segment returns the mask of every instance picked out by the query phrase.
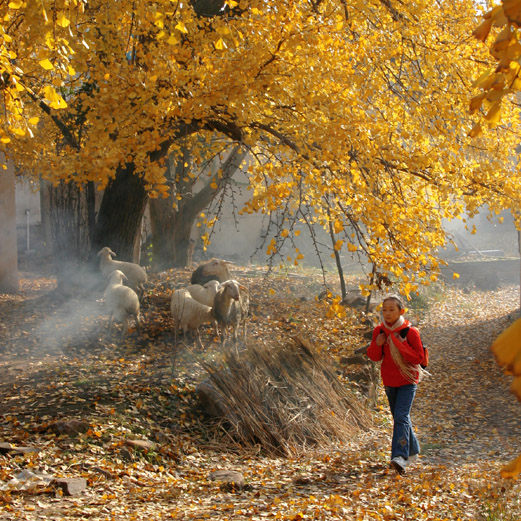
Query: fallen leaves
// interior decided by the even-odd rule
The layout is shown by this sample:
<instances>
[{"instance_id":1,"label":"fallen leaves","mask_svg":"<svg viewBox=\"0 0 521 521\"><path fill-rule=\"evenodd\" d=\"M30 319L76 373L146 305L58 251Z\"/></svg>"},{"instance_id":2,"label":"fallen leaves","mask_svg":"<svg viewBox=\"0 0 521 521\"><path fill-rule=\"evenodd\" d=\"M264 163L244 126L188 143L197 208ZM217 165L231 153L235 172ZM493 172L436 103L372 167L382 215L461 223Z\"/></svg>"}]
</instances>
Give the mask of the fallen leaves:
<instances>
[{"instance_id":1,"label":"fallen leaves","mask_svg":"<svg viewBox=\"0 0 521 521\"><path fill-rule=\"evenodd\" d=\"M33 291L29 300L20 299L10 315L11 304L0 300L0 320L10 324L5 347L0 357L0 441L39 449L38 453L0 454L0 483L4 486L26 469L36 475L85 479L88 487L79 496L67 497L59 487L44 485L28 490L0 490L0 519L59 519L87 518L95 521L113 518L134 520L163 519L197 520L219 515L223 519L337 520L476 519L486 509L519 507L519 484L499 477L500 462L514 454L520 433L518 404L505 393L508 383L497 367L487 347L508 321L507 312L518 304L517 287L492 293L464 293L448 289L419 325L430 350L433 377L421 383L412 414L423 449L420 462L401 478L389 469L390 425L388 407L380 393L376 417L379 427L334 449L311 451L297 458L267 458L256 447L245 449L208 430L194 408L194 390L200 370L197 358L220 356L210 332L205 333L205 351L185 346L179 351L175 368L168 310L169 285L188 279L187 273L179 272L147 297L147 327L144 340L132 335L125 343L110 343L102 331L92 335L101 320L107 320L100 308L98 317L78 314L74 332L61 306L46 296L47 287ZM355 311L343 319L325 317L326 305L313 299L320 289L311 278L276 278L277 295L269 296L268 289L275 281L238 271L237 277L251 277L252 315L249 330L252 341L274 342L301 331L312 337L318 346L338 358L351 354L364 340L358 333L360 325ZM209 478L214 472L234 469L244 475L245 487L240 491L223 487ZM51 354L43 352L42 346L52 347Z\"/></svg>"}]
</instances>

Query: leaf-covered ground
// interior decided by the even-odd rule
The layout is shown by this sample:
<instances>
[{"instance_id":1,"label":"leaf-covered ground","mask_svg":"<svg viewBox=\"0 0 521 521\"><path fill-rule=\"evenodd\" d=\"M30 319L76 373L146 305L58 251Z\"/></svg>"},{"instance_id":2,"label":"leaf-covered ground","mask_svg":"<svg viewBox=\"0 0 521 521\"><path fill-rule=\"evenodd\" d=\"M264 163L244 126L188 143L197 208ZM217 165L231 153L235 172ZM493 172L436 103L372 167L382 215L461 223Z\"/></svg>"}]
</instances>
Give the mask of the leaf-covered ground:
<instances>
[{"instance_id":1,"label":"leaf-covered ground","mask_svg":"<svg viewBox=\"0 0 521 521\"><path fill-rule=\"evenodd\" d=\"M176 353L169 314L169 297L172 286L189 281L188 271L176 271L155 276L143 307L147 323L141 337L134 332L123 342L110 340L100 294L79 294L67 301L56 298L54 278L24 272L19 296L0 295L0 442L38 450L19 454L12 450L0 455L0 520L73 519L103 520L184 519L258 520L262 519L451 520L512 520L521 518L520 483L500 478L499 469L521 451L521 406L508 391L509 380L495 364L489 349L492 340L511 320L519 305L519 287L504 287L494 292L466 292L453 288L433 291L411 304L410 316L419 319L423 337L430 350L432 376L421 382L412 415L423 450L419 462L400 477L388 468L391 422L380 388L373 429L339 446L311 449L294 458L271 458L255 447L239 447L221 431L208 429L195 406L194 387L204 377L198 360L219 360L220 348L208 331L203 336L205 350L183 347ZM270 345L298 333L306 335L320 349L328 352L346 382L359 367L343 364L364 341L358 313L349 309L347 318L325 318L326 307L313 299L321 291L320 278L306 273L280 273L264 279L262 270L237 268L233 276L249 284L252 303L249 341ZM214 470L238 470L245 476L245 490L229 491L208 478ZM86 479L86 488L81 494L69 496L49 480L61 477ZM80 420L77 434L59 431L60 421L70 426L72 420Z\"/></svg>"}]
</instances>

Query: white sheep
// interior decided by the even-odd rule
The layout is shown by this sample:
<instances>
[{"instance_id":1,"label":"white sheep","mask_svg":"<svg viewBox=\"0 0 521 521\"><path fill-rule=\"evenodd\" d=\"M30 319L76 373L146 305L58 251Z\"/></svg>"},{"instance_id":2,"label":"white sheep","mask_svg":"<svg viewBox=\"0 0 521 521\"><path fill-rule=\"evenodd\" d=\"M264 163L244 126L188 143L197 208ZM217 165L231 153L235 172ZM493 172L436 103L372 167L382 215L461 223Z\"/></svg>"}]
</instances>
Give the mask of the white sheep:
<instances>
[{"instance_id":1,"label":"white sheep","mask_svg":"<svg viewBox=\"0 0 521 521\"><path fill-rule=\"evenodd\" d=\"M216 280L210 280L203 285L197 284L192 284L186 288L194 299L201 303L206 305L212 308L215 295L219 289L220 283Z\"/></svg>"},{"instance_id":2,"label":"white sheep","mask_svg":"<svg viewBox=\"0 0 521 521\"><path fill-rule=\"evenodd\" d=\"M128 333L131 318L135 319L136 327L139 331L142 319L140 313L140 308L139 299L135 291L122 283L128 279L123 272L119 270L114 270L109 276L106 288L104 294L105 305L110 315L109 324L109 329L112 330L113 320L123 323L123 337Z\"/></svg>"},{"instance_id":3,"label":"white sheep","mask_svg":"<svg viewBox=\"0 0 521 521\"><path fill-rule=\"evenodd\" d=\"M228 270L228 266L230 262L215 258L213 258L199 264L197 268L193 272L191 276L191 284L198 284L202 285L211 280L216 280L220 282L223 282L230 279L230 274Z\"/></svg>"},{"instance_id":4,"label":"white sheep","mask_svg":"<svg viewBox=\"0 0 521 521\"><path fill-rule=\"evenodd\" d=\"M237 340L239 327L242 323L244 342L246 339L246 329L249 306L249 297L246 288L238 283L236 280L228 280L221 284L219 289L214 297L213 312L221 331L221 341L224 345L227 335L227 331L230 326L233 331L234 342L237 346Z\"/></svg>"},{"instance_id":5,"label":"white sheep","mask_svg":"<svg viewBox=\"0 0 521 521\"><path fill-rule=\"evenodd\" d=\"M145 270L137 264L130 262L112 260L112 257L117 255L108 247L104 247L97 254L100 258L100 269L104 278L107 279L114 270L119 270L125 274L128 284L138 295L141 299L145 288L143 287L147 280L147 275Z\"/></svg>"},{"instance_id":6,"label":"white sheep","mask_svg":"<svg viewBox=\"0 0 521 521\"><path fill-rule=\"evenodd\" d=\"M212 322L215 318L211 307L201 303L194 299L186 288L182 288L174 291L171 298L171 312L174 322L175 343L177 344L178 332L181 328L185 334L188 332L195 335L200 347L203 347L200 335L199 327L203 324Z\"/></svg>"}]
</instances>

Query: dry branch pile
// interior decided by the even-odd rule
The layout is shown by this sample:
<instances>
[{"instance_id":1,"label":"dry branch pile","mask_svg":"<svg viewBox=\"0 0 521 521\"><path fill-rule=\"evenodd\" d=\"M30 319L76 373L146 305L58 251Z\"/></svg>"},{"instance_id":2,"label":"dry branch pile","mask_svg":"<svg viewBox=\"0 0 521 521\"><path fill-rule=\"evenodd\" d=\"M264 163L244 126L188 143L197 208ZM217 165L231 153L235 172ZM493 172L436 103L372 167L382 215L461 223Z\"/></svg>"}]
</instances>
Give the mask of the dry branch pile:
<instances>
[{"instance_id":1,"label":"dry branch pile","mask_svg":"<svg viewBox=\"0 0 521 521\"><path fill-rule=\"evenodd\" d=\"M219 398L219 407L235 438L245 445L259 445L270 454L293 456L312 446L348 441L357 433L371 426L371 415L355 396L338 379L325 354L317 352L306 339L296 337L292 343L268 347L260 345L250 345L239 355L231 351L227 352L222 366L201 362Z\"/></svg>"}]
</instances>

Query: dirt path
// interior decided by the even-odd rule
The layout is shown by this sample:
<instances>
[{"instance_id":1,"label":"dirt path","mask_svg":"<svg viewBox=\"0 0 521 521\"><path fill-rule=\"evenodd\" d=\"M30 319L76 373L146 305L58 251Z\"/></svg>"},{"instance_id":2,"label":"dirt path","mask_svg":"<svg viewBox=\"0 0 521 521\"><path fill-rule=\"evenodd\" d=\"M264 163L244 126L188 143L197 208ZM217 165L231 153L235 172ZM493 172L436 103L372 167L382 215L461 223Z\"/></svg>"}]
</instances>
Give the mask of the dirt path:
<instances>
[{"instance_id":1,"label":"dirt path","mask_svg":"<svg viewBox=\"0 0 521 521\"><path fill-rule=\"evenodd\" d=\"M421 381L413 412L413 419L423 446L423 463L452 466L478 463L482 461L508 462L519 454L521 445L521 405L509 391L510 377L504 375L496 363L490 350L491 343L505 327L512 322L513 316L519 306L519 287L503 288L495 293L483 293L477 292L466 295L458 291L448 291L446 299L432 308L421 327L424 341L430 348L430 371L433 375Z\"/></svg>"}]
</instances>

